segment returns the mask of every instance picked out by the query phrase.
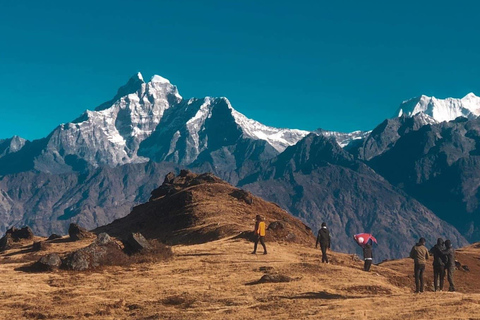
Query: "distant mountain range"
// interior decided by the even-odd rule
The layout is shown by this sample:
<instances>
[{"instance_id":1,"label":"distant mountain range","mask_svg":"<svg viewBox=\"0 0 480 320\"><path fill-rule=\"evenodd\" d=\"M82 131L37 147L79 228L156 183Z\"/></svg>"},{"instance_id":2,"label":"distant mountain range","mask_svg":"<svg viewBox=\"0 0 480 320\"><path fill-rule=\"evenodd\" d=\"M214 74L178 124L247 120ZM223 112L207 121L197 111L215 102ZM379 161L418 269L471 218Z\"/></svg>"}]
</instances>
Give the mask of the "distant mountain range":
<instances>
[{"instance_id":1,"label":"distant mountain range","mask_svg":"<svg viewBox=\"0 0 480 320\"><path fill-rule=\"evenodd\" d=\"M303 130L273 128L246 117L234 109L226 98L201 98L183 99L174 85L164 78L155 76L147 83L138 72L123 86L111 100L82 115L70 123L60 125L44 139L29 141L16 137L0 141L0 232L11 226L30 225L38 234L63 233L71 221L92 229L129 213L133 206L148 200L150 192L160 185L166 173L186 168L198 172L211 172L235 185L243 187L266 199L277 203L313 228L326 220L337 240L332 247L345 251L354 250L351 234L366 231L375 233L383 243L380 252L384 258L404 256L408 248L420 235L432 241L438 236L449 238L457 245L466 244L465 235L471 242L480 239L475 176L476 164L476 125L480 99L471 93L462 99L436 99L423 96L402 103L399 110L400 117L386 120L372 131L345 133L317 130L311 133ZM441 121L455 119L458 114L468 118L447 123ZM455 218L459 213L463 217L460 222ZM448 201L449 205L439 205L441 201Z\"/></svg>"}]
</instances>

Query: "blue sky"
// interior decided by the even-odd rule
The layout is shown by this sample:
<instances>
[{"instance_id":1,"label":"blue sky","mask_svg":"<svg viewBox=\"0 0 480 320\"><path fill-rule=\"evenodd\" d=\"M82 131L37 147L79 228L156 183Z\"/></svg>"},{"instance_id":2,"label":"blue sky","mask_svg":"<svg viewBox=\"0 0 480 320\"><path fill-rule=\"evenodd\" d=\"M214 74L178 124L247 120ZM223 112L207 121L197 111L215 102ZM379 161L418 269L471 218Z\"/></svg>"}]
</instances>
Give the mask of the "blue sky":
<instances>
[{"instance_id":1,"label":"blue sky","mask_svg":"<svg viewBox=\"0 0 480 320\"><path fill-rule=\"evenodd\" d=\"M449 96L462 97L471 91L480 96L480 20L478 16L480 4L474 1L401 1L210 1L156 1L150 0L128 1L18 1L3 2L0 12L0 139L16 135L31 139L44 137L59 124L73 120L86 109L92 109L113 96L118 88L139 70L146 79L157 73L177 85L182 97L227 96L238 111L267 125L312 130L319 128L342 131L372 128L394 113L401 101L423 94L444 98Z\"/></svg>"}]
</instances>

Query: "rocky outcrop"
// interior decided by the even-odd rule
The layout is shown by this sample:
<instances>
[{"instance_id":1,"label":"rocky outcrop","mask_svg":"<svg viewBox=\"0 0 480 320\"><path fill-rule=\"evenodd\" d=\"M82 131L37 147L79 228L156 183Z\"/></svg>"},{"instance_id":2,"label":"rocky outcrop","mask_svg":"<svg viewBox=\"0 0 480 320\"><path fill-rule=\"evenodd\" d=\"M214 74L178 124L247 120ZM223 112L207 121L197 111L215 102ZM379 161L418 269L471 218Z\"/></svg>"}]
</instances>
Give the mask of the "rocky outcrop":
<instances>
[{"instance_id":1,"label":"rocky outcrop","mask_svg":"<svg viewBox=\"0 0 480 320\"><path fill-rule=\"evenodd\" d=\"M40 258L32 267L33 270L42 271L54 271L59 269L62 263L62 261L58 253L51 253Z\"/></svg>"},{"instance_id":2,"label":"rocky outcrop","mask_svg":"<svg viewBox=\"0 0 480 320\"><path fill-rule=\"evenodd\" d=\"M7 230L6 234L0 240L0 251L4 251L11 248L15 242L19 242L25 240L29 240L33 239L34 235L30 227L25 227L20 229L13 227Z\"/></svg>"},{"instance_id":3,"label":"rocky outcrop","mask_svg":"<svg viewBox=\"0 0 480 320\"><path fill-rule=\"evenodd\" d=\"M86 229L81 227L76 224L72 223L69 227L68 232L69 236L72 241L76 241L91 238L95 236L92 233L87 231Z\"/></svg>"},{"instance_id":4,"label":"rocky outcrop","mask_svg":"<svg viewBox=\"0 0 480 320\"><path fill-rule=\"evenodd\" d=\"M98 240L86 247L73 252L67 255L62 261L62 267L63 269L79 271L89 270L97 268L101 266L110 265L119 265L123 264L127 261L127 257L123 251L119 244L103 235L103 236L97 239Z\"/></svg>"},{"instance_id":5,"label":"rocky outcrop","mask_svg":"<svg viewBox=\"0 0 480 320\"><path fill-rule=\"evenodd\" d=\"M152 247L149 243L141 233L130 233L126 239L122 241L124 245L124 249L126 253L130 255L150 250Z\"/></svg>"}]
</instances>

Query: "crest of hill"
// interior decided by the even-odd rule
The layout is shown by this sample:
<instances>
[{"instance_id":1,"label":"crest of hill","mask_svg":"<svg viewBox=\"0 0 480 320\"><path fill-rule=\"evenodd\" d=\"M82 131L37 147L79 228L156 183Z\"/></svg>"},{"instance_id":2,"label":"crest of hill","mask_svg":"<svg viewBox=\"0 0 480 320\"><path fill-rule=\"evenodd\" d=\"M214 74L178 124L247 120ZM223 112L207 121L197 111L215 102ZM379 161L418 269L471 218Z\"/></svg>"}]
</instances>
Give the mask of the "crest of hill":
<instances>
[{"instance_id":1,"label":"crest of hill","mask_svg":"<svg viewBox=\"0 0 480 320\"><path fill-rule=\"evenodd\" d=\"M312 245L315 239L310 228L275 204L254 196L248 192L231 185L210 173L196 174L183 169L177 177L173 172L167 175L163 184L153 192L149 202L135 207L130 214L107 225L96 229L95 232L106 232L121 239L133 232L140 232L148 239L156 239L170 245L183 244L198 244L233 236L252 239L256 214L261 215L265 220L267 227L266 241L290 242L308 245Z\"/></svg>"}]
</instances>

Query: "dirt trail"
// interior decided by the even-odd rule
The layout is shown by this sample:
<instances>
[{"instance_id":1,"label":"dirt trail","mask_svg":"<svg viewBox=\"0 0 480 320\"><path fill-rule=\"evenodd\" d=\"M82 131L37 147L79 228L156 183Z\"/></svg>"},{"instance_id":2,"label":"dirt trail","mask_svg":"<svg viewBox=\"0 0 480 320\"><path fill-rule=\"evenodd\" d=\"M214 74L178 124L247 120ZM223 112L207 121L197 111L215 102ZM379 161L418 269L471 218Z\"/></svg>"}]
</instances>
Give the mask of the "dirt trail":
<instances>
[{"instance_id":1,"label":"dirt trail","mask_svg":"<svg viewBox=\"0 0 480 320\"><path fill-rule=\"evenodd\" d=\"M459 293L428 292L418 295L412 293L412 261L407 259L388 262L372 268L372 272L368 273L362 271L363 262L354 260L351 255L331 253L332 264L321 264L320 251L300 245L288 245L268 243L269 254L250 255L253 245L242 239L230 238L198 245L174 247L175 257L169 262L140 264L126 267L111 267L92 272L27 273L17 270L36 255L27 251L27 246L0 254L0 319L21 319L259 319L480 319L480 286L462 284L463 277L480 279L475 265L470 274L458 272ZM87 245L89 241L73 242L60 242L52 244L49 252L65 252ZM294 281L281 283L256 283L265 274L287 276ZM461 250L458 255L473 263L480 255L480 249L472 246Z\"/></svg>"}]
</instances>

